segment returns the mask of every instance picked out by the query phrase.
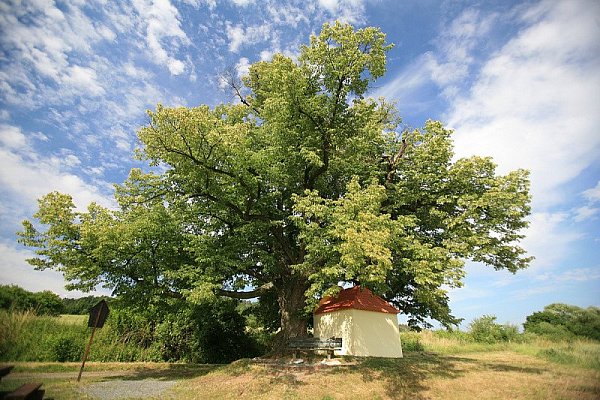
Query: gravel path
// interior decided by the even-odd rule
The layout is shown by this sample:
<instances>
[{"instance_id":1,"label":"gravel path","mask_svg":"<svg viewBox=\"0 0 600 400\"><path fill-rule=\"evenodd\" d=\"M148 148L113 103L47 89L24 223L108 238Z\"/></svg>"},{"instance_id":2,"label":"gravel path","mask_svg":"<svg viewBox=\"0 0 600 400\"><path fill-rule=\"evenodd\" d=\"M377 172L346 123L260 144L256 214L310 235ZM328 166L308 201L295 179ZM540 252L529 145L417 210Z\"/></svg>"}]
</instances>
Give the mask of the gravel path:
<instances>
[{"instance_id":1,"label":"gravel path","mask_svg":"<svg viewBox=\"0 0 600 400\"><path fill-rule=\"evenodd\" d=\"M175 385L179 381L150 378L139 379L139 375L134 371L88 371L83 374L83 378L109 378L105 381L93 382L86 383L84 379L79 389L82 393L97 400L135 399L138 398L164 398L163 393ZM77 377L77 372L56 372L48 373L22 372L12 374L6 378L7 381L12 379L31 380L68 379L74 382Z\"/></svg>"},{"instance_id":2,"label":"gravel path","mask_svg":"<svg viewBox=\"0 0 600 400\"><path fill-rule=\"evenodd\" d=\"M162 393L171 388L177 381L168 381L152 379L144 379L142 380L114 380L91 383L82 387L81 391L89 396L99 400L105 400L145 398L159 398Z\"/></svg>"}]
</instances>

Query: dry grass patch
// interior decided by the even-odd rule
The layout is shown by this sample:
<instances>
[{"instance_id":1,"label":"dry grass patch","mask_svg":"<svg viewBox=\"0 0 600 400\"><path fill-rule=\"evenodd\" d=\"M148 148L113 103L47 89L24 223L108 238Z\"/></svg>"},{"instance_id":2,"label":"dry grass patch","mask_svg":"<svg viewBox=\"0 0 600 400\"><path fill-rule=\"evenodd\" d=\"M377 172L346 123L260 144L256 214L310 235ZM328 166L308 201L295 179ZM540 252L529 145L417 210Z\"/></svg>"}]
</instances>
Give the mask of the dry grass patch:
<instances>
[{"instance_id":1,"label":"dry grass patch","mask_svg":"<svg viewBox=\"0 0 600 400\"><path fill-rule=\"evenodd\" d=\"M273 368L245 363L217 369L212 372L179 385L176 391L178 398L201 399L339 399L538 399L600 399L600 374L595 371L562 367L534 357L508 352L471 353L466 356L454 356L413 353L400 360L370 359L353 366L316 369Z\"/></svg>"}]
</instances>

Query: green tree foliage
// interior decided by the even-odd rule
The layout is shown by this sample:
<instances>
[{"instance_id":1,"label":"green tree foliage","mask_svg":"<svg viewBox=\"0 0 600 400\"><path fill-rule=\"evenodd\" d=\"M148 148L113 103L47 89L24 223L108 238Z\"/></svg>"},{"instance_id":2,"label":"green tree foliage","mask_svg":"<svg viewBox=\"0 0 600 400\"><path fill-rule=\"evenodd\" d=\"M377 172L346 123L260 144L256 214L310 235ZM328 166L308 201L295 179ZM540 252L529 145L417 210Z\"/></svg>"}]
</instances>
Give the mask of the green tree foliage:
<instances>
[{"instance_id":1,"label":"green tree foliage","mask_svg":"<svg viewBox=\"0 0 600 400\"><path fill-rule=\"evenodd\" d=\"M586 337L591 339L600 340L600 308L596 307L589 307L585 309L575 306L558 303L554 303L545 307L543 311L535 312L531 315L527 316L524 325L525 331L560 339L568 338L573 336Z\"/></svg>"},{"instance_id":2,"label":"green tree foliage","mask_svg":"<svg viewBox=\"0 0 600 400\"><path fill-rule=\"evenodd\" d=\"M138 134L142 146L138 155L152 164L166 166L164 174L146 174L134 169L126 183L116 189L119 209L113 212L92 204L86 212L75 212L70 196L52 193L42 198L35 217L46 229L37 228L32 221L25 221L20 242L37 248L38 257L29 261L36 267L61 269L73 288L89 289L100 283L140 306L167 304L175 297L200 303L215 294L250 299L268 292L276 294L268 306L277 306L282 338L306 334L306 314L321 296L333 292L339 280L368 286L407 313L411 325L425 324L428 317L449 325L458 322L449 309L446 289L461 286L465 258L513 272L526 267L530 259L518 245L529 212L528 173L520 169L499 177L490 158L474 157L453 161L451 131L431 120L421 129L398 131L400 120L392 104L365 97L371 84L385 73L387 45L384 34L375 28L358 29L337 23L324 25L321 33L301 48L297 61L278 53L272 60L254 63L241 84L231 82L240 103L188 108L157 107Z\"/></svg>"},{"instance_id":3,"label":"green tree foliage","mask_svg":"<svg viewBox=\"0 0 600 400\"><path fill-rule=\"evenodd\" d=\"M87 315L92 307L102 300L110 301L110 298L106 296L86 296L79 298L62 298L63 308L63 314L82 315Z\"/></svg>"},{"instance_id":4,"label":"green tree foliage","mask_svg":"<svg viewBox=\"0 0 600 400\"><path fill-rule=\"evenodd\" d=\"M512 325L507 324L501 325L495 322L496 318L495 316L486 315L473 320L469 325L469 331L472 337L476 342L487 343L509 342L516 339L519 335L517 327Z\"/></svg>"},{"instance_id":5,"label":"green tree foliage","mask_svg":"<svg viewBox=\"0 0 600 400\"><path fill-rule=\"evenodd\" d=\"M226 363L241 358L258 356L261 349L256 340L247 331L245 318L238 310L238 301L233 299L217 299L199 304L180 303L179 307L170 309L169 312L146 310L135 308L117 308L111 314L109 322L119 338L124 342L138 347L149 349L153 361L184 361L198 363Z\"/></svg>"},{"instance_id":6,"label":"green tree foliage","mask_svg":"<svg viewBox=\"0 0 600 400\"><path fill-rule=\"evenodd\" d=\"M32 311L39 315L60 315L63 311L63 306L61 298L53 292L49 291L35 292L30 292L15 285L0 285L0 309L4 309L12 311Z\"/></svg>"}]
</instances>

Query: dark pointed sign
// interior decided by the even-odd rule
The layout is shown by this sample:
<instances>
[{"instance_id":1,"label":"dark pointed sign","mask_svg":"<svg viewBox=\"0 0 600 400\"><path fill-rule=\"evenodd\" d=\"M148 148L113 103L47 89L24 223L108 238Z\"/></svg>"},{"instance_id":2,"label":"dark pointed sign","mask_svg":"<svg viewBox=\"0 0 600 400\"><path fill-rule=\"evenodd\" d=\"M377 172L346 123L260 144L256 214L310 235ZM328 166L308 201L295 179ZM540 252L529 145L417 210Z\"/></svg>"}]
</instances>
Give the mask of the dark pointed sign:
<instances>
[{"instance_id":1,"label":"dark pointed sign","mask_svg":"<svg viewBox=\"0 0 600 400\"><path fill-rule=\"evenodd\" d=\"M88 327L102 328L105 322L109 312L108 306L105 300L101 300L101 301L91 308L88 323Z\"/></svg>"}]
</instances>

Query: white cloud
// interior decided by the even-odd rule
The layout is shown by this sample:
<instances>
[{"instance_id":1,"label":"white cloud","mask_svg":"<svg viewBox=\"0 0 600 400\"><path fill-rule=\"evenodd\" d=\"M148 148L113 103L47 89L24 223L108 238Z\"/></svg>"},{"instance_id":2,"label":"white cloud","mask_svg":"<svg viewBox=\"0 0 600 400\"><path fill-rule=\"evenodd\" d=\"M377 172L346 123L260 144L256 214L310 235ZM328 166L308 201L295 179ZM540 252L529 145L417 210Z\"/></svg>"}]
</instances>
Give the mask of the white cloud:
<instances>
[{"instance_id":1,"label":"white cloud","mask_svg":"<svg viewBox=\"0 0 600 400\"><path fill-rule=\"evenodd\" d=\"M256 25L245 27L239 24L233 25L229 22L226 23L226 33L229 40L229 49L231 52L238 53L240 49L246 45L248 45L266 41L272 36L272 27L268 24Z\"/></svg>"},{"instance_id":2,"label":"white cloud","mask_svg":"<svg viewBox=\"0 0 600 400\"><path fill-rule=\"evenodd\" d=\"M483 16L476 9L466 9L461 15L452 21L449 27L445 27L437 42L439 48L436 57L428 52L426 67L430 73L432 80L442 87L444 95L451 96L458 92L457 85L469 75L471 65L474 61L473 51L488 34L497 16L493 14Z\"/></svg>"},{"instance_id":3,"label":"white cloud","mask_svg":"<svg viewBox=\"0 0 600 400\"><path fill-rule=\"evenodd\" d=\"M455 98L448 116L449 125L456 129L455 141L458 157L476 154L493 156L501 172L521 168L531 169L532 190L534 206L547 207L558 204L566 200L559 187L570 181L597 159L600 149L600 136L596 133L600 122L600 62L600 43L593 38L600 37L600 29L594 16L600 14L600 2L554 2L533 24L522 30L497 53L485 63L478 77L466 95Z\"/></svg>"},{"instance_id":4,"label":"white cloud","mask_svg":"<svg viewBox=\"0 0 600 400\"><path fill-rule=\"evenodd\" d=\"M583 192L584 197L589 201L593 202L600 201L600 182L599 180L595 187L587 190Z\"/></svg>"},{"instance_id":5,"label":"white cloud","mask_svg":"<svg viewBox=\"0 0 600 400\"><path fill-rule=\"evenodd\" d=\"M447 26L435 41L438 50L424 54L403 70L388 84L376 91L373 95L397 98L400 110L417 109L420 101L427 102L419 96L429 84L436 83L450 106L445 116L447 124L456 130L454 137L457 158L475 155L492 156L501 174L519 168L530 169L534 209L543 210L569 200L561 186L575 178L586 168L596 161L600 150L600 136L597 131L600 121L600 43L595 38L600 36L600 28L594 17L600 14L600 3L580 1L560 2L545 1L530 7L519 6L504 15L483 13L469 8ZM478 49L490 39L494 25L517 18L515 26L524 26L497 51L482 59Z\"/></svg>"},{"instance_id":6,"label":"white cloud","mask_svg":"<svg viewBox=\"0 0 600 400\"><path fill-rule=\"evenodd\" d=\"M248 75L249 71L250 65L248 58L244 57L241 57L235 67L237 75L237 76L241 78L243 76Z\"/></svg>"},{"instance_id":7,"label":"white cloud","mask_svg":"<svg viewBox=\"0 0 600 400\"><path fill-rule=\"evenodd\" d=\"M171 4L169 0L134 0L133 3L137 11L142 17L146 27L146 43L151 53L153 62L167 67L172 75L179 75L185 71L185 64L180 60L169 54L166 47L172 49L176 52L181 44L186 45L191 43L189 39L181 27L180 15L176 7ZM164 46L163 42L168 42Z\"/></svg>"},{"instance_id":8,"label":"white cloud","mask_svg":"<svg viewBox=\"0 0 600 400\"><path fill-rule=\"evenodd\" d=\"M423 86L431 81L431 72L428 67L430 57L429 52L410 64L396 75L390 82L374 91L371 96L376 99L382 97L388 100L395 100L398 109L402 112L407 112L407 110L412 110L416 108L420 108L419 103L430 100L421 100L422 96Z\"/></svg>"},{"instance_id":9,"label":"white cloud","mask_svg":"<svg viewBox=\"0 0 600 400\"><path fill-rule=\"evenodd\" d=\"M216 0L203 0L202 2L206 4L211 10L215 9L217 4Z\"/></svg>"},{"instance_id":10,"label":"white cloud","mask_svg":"<svg viewBox=\"0 0 600 400\"><path fill-rule=\"evenodd\" d=\"M363 0L318 0L317 3L320 8L326 11L335 19L341 22L352 24L362 24L365 20L365 6Z\"/></svg>"},{"instance_id":11,"label":"white cloud","mask_svg":"<svg viewBox=\"0 0 600 400\"><path fill-rule=\"evenodd\" d=\"M71 194L77 207L84 209L93 201L108 207L114 206L114 200L95 186L87 183L80 177L68 171L80 164L79 158L72 154L46 157L37 154L27 141L19 128L3 125L0 129L0 138L19 138L7 140L8 146L0 146L0 184L3 194L3 201L8 202L14 201L21 205L21 210L34 210L37 199L47 193L55 190ZM5 215L2 219L6 221L11 216ZM7 143L2 139L3 144Z\"/></svg>"},{"instance_id":12,"label":"white cloud","mask_svg":"<svg viewBox=\"0 0 600 400\"><path fill-rule=\"evenodd\" d=\"M27 138L22 132L20 128L15 126L1 124L0 127L0 142L6 147L10 149L21 149L27 147Z\"/></svg>"},{"instance_id":13,"label":"white cloud","mask_svg":"<svg viewBox=\"0 0 600 400\"><path fill-rule=\"evenodd\" d=\"M574 230L568 225L569 217L569 213L556 212L552 213L546 212L534 212L529 216L530 225L524 232L526 236L522 242L523 246L535 259L528 270L523 272L527 274L536 274L540 271L552 268L565 258L569 254L571 246L578 240L582 238L582 234Z\"/></svg>"},{"instance_id":14,"label":"white cloud","mask_svg":"<svg viewBox=\"0 0 600 400\"><path fill-rule=\"evenodd\" d=\"M575 215L574 217L575 221L580 222L594 218L598 213L600 209L596 207L587 206L586 204L586 206L582 206L575 209Z\"/></svg>"},{"instance_id":15,"label":"white cloud","mask_svg":"<svg viewBox=\"0 0 600 400\"><path fill-rule=\"evenodd\" d=\"M269 18L272 23L276 25L282 25L289 28L290 27L296 28L301 23L310 24L310 15L315 11L315 7L311 3L307 2L301 7L296 7L290 4L267 4L267 10L269 14Z\"/></svg>"},{"instance_id":16,"label":"white cloud","mask_svg":"<svg viewBox=\"0 0 600 400\"><path fill-rule=\"evenodd\" d=\"M339 1L337 0L318 0L318 5L327 10L331 13L336 13L339 7Z\"/></svg>"},{"instance_id":17,"label":"white cloud","mask_svg":"<svg viewBox=\"0 0 600 400\"><path fill-rule=\"evenodd\" d=\"M248 6L250 4L254 3L254 0L231 0L231 2L237 6L244 7Z\"/></svg>"},{"instance_id":18,"label":"white cloud","mask_svg":"<svg viewBox=\"0 0 600 400\"><path fill-rule=\"evenodd\" d=\"M0 242L0 283L17 285L29 291L36 292L49 290L63 297L75 298L90 295L90 293L85 293L78 291L69 291L64 288L66 283L61 273L49 270L41 271L37 271L25 261L28 258L36 257L33 252L25 249L15 247L14 245L4 242ZM91 293L91 294L100 295L111 295L106 289Z\"/></svg>"},{"instance_id":19,"label":"white cloud","mask_svg":"<svg viewBox=\"0 0 600 400\"><path fill-rule=\"evenodd\" d=\"M64 76L63 81L75 89L79 92L87 91L90 94L96 96L103 95L105 92L104 88L100 86L97 80L97 75L95 70L75 65L68 68L68 73Z\"/></svg>"},{"instance_id":20,"label":"white cloud","mask_svg":"<svg viewBox=\"0 0 600 400\"><path fill-rule=\"evenodd\" d=\"M97 71L94 70L93 61L96 57L93 53L92 46L103 41L111 41L116 38L115 33L105 25L94 23L77 5L66 3L60 9L52 2L26 1L15 4L5 4L0 15L0 26L5 34L0 35L0 45L6 52L6 61L0 74L0 94L8 104L33 104L44 101L39 98L54 85L56 94L53 101L77 94L89 94L93 96L104 93L102 82L97 81ZM48 84L42 80L47 80L52 83Z\"/></svg>"}]
</instances>

